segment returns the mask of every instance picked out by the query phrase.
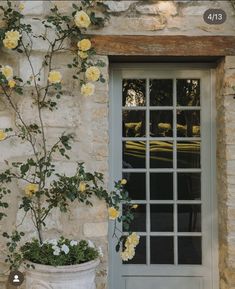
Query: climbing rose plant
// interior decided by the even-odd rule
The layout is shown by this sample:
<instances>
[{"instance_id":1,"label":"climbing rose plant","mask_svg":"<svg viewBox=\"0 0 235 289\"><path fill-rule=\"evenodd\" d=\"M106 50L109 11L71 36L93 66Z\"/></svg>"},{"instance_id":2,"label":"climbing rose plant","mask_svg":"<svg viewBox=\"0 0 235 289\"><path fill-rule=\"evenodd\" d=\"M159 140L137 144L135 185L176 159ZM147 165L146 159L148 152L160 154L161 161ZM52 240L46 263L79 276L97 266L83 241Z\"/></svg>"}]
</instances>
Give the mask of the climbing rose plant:
<instances>
[{"instance_id":1,"label":"climbing rose plant","mask_svg":"<svg viewBox=\"0 0 235 289\"><path fill-rule=\"evenodd\" d=\"M80 2L79 6L73 4L73 11L71 15L61 14L56 6L50 9L50 13L45 19L33 18L45 28L43 33L37 33L25 17L23 3L16 7L8 0L5 7L0 6L3 14L1 21L0 36L1 50L10 52L12 57L25 57L29 65L30 75L29 79L22 79L9 64L0 65L0 97L14 113L16 117L15 126L11 128L0 128L0 141L4 142L11 138L18 138L20 142L28 143L32 150L32 155L24 160L13 162L6 160L7 169L0 174L0 220L7 216L6 210L9 205L7 195L11 194L11 184L17 180L19 184L24 184L22 190L22 196L19 209L24 211L24 216L22 221L13 232L4 232L3 235L7 240L8 251L6 261L10 263L10 269L17 269L25 259L38 263L53 265L64 265L88 261L97 258L100 254L99 250L85 240L79 242L62 237L57 240L44 240L44 229L46 225L46 221L53 209L58 208L64 213L68 211L71 203L76 202L92 207L93 196L105 201L108 207L109 218L114 222L113 236L117 239L116 251L120 251L122 259L126 261L133 258L135 254L135 248L139 242L139 236L134 232L130 232L130 224L133 220L133 212L138 206L132 204L125 189L126 179L115 182L113 191L109 192L103 188L103 174L96 172L87 172L83 163L78 163L77 168L72 176L58 173L55 167L54 156L59 154L69 160L69 152L72 147L73 135L64 131L55 143L49 146L45 126L44 112L49 109L52 113L58 108L58 104L63 95L63 73L56 68L54 56L65 52L71 55L71 61L66 65L73 79L79 82L81 97L91 97L95 92L96 82L105 82L100 68L105 65L101 60L97 59L95 50L90 39L86 35L87 28L104 26L105 17L99 17L93 12L94 8L102 10L103 5L99 1L85 0ZM28 214L30 214L37 233L37 238L26 243L20 247L24 233L19 229ZM31 106L36 109L34 122L27 122L17 104L28 94L29 88L31 92ZM49 48L45 54L40 68L36 70L32 54L36 41L41 39L40 44ZM118 223L122 223L126 234L119 229ZM120 214L123 204L125 208L125 214ZM43 82L43 74L48 75Z\"/></svg>"}]
</instances>

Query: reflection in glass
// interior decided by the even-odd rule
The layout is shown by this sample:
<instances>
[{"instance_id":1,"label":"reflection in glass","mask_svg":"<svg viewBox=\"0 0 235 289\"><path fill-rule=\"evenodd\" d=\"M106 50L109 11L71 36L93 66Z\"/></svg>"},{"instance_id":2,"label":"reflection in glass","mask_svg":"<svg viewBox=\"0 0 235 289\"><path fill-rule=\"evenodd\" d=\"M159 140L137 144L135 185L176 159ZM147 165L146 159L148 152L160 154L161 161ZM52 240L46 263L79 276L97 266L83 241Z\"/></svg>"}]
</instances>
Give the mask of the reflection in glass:
<instances>
[{"instance_id":1,"label":"reflection in glass","mask_svg":"<svg viewBox=\"0 0 235 289\"><path fill-rule=\"evenodd\" d=\"M202 264L202 254L201 237L197 236L193 237L189 236L184 236L186 237L178 237L178 263L181 264L191 264L193 265Z\"/></svg>"},{"instance_id":2,"label":"reflection in glass","mask_svg":"<svg viewBox=\"0 0 235 289\"><path fill-rule=\"evenodd\" d=\"M123 144L123 168L145 168L146 152L146 143L143 141L124 141Z\"/></svg>"},{"instance_id":3,"label":"reflection in glass","mask_svg":"<svg viewBox=\"0 0 235 289\"><path fill-rule=\"evenodd\" d=\"M146 177L145 173L132 173L127 172L129 173L123 173L123 178L127 180L127 184L125 186L126 191L127 189L128 195L132 200L142 200L146 199Z\"/></svg>"},{"instance_id":4,"label":"reflection in glass","mask_svg":"<svg viewBox=\"0 0 235 289\"><path fill-rule=\"evenodd\" d=\"M178 110L177 113L177 136L180 137L200 137L200 111L198 110Z\"/></svg>"},{"instance_id":5,"label":"reflection in glass","mask_svg":"<svg viewBox=\"0 0 235 289\"><path fill-rule=\"evenodd\" d=\"M135 232L145 232L146 230L146 205L142 204L139 204L137 208L133 210L134 219L130 225L129 230ZM128 231L128 228L125 226L127 226L123 220L123 232ZM125 216L125 210L126 212L125 206L123 206L123 213Z\"/></svg>"},{"instance_id":6,"label":"reflection in glass","mask_svg":"<svg viewBox=\"0 0 235 289\"><path fill-rule=\"evenodd\" d=\"M172 106L173 102L173 80L171 79L152 79L154 80L150 80L150 106Z\"/></svg>"},{"instance_id":7,"label":"reflection in glass","mask_svg":"<svg viewBox=\"0 0 235 289\"><path fill-rule=\"evenodd\" d=\"M133 259L126 262L123 262L123 264L146 264L146 237L144 236L140 236L140 241L137 247L136 248L135 255Z\"/></svg>"},{"instance_id":8,"label":"reflection in glass","mask_svg":"<svg viewBox=\"0 0 235 289\"><path fill-rule=\"evenodd\" d=\"M143 137L146 135L145 130L145 111L137 110L124 110L123 113L123 137Z\"/></svg>"},{"instance_id":9,"label":"reflection in glass","mask_svg":"<svg viewBox=\"0 0 235 289\"><path fill-rule=\"evenodd\" d=\"M163 204L153 204L155 205L150 205L150 213L151 227L151 231L154 232L172 232L173 230L173 205Z\"/></svg>"},{"instance_id":10,"label":"reflection in glass","mask_svg":"<svg viewBox=\"0 0 235 289\"><path fill-rule=\"evenodd\" d=\"M178 79L177 82L177 105L182 106L200 106L200 80L198 79Z\"/></svg>"},{"instance_id":11,"label":"reflection in glass","mask_svg":"<svg viewBox=\"0 0 235 289\"><path fill-rule=\"evenodd\" d=\"M122 85L123 95L123 99L122 104L124 107L128 107L145 106L146 104L146 80L144 79L123 79Z\"/></svg>"},{"instance_id":12,"label":"reflection in glass","mask_svg":"<svg viewBox=\"0 0 235 289\"><path fill-rule=\"evenodd\" d=\"M154 236L150 237L150 248L151 264L174 264L174 248L173 237L165 236L156 237Z\"/></svg>"},{"instance_id":13,"label":"reflection in glass","mask_svg":"<svg viewBox=\"0 0 235 289\"><path fill-rule=\"evenodd\" d=\"M177 167L180 168L200 168L200 141L181 141L177 142Z\"/></svg>"},{"instance_id":14,"label":"reflection in glass","mask_svg":"<svg viewBox=\"0 0 235 289\"><path fill-rule=\"evenodd\" d=\"M178 231L181 232L201 232L201 205L199 204L190 204L184 205L186 204L181 204L179 205L178 206L178 213L177 211L178 219Z\"/></svg>"},{"instance_id":15,"label":"reflection in glass","mask_svg":"<svg viewBox=\"0 0 235 289\"><path fill-rule=\"evenodd\" d=\"M162 141L150 141L150 167L153 168L172 168L173 164L173 144L172 142Z\"/></svg>"},{"instance_id":16,"label":"reflection in glass","mask_svg":"<svg viewBox=\"0 0 235 289\"><path fill-rule=\"evenodd\" d=\"M150 136L153 137L172 137L173 123L173 112L170 110L157 110L153 111L150 111Z\"/></svg>"},{"instance_id":17,"label":"reflection in glass","mask_svg":"<svg viewBox=\"0 0 235 289\"><path fill-rule=\"evenodd\" d=\"M178 200L200 200L201 198L201 174L199 173L178 173L177 176L177 186L178 196Z\"/></svg>"},{"instance_id":18,"label":"reflection in glass","mask_svg":"<svg viewBox=\"0 0 235 289\"><path fill-rule=\"evenodd\" d=\"M173 200L173 173L150 173L150 196L151 200Z\"/></svg>"}]
</instances>

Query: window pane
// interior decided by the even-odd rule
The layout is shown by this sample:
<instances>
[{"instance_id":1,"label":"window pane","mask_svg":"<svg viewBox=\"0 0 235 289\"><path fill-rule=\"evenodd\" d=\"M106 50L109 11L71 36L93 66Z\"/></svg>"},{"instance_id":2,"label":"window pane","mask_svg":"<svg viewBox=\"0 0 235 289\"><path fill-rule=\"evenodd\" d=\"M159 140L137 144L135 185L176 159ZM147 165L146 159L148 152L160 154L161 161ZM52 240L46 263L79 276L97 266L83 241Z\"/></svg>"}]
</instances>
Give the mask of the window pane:
<instances>
[{"instance_id":1,"label":"window pane","mask_svg":"<svg viewBox=\"0 0 235 289\"><path fill-rule=\"evenodd\" d=\"M130 231L137 232L145 232L146 230L146 205L142 204L139 204L137 208L133 210L134 219L132 223L130 225ZM123 232L127 231L129 230L124 227L126 226L124 222L123 223ZM125 214L125 206L123 206L123 214Z\"/></svg>"},{"instance_id":2,"label":"window pane","mask_svg":"<svg viewBox=\"0 0 235 289\"><path fill-rule=\"evenodd\" d=\"M196 110L189 110L185 111L181 110L178 110L177 113L177 136L180 137L200 137L200 111Z\"/></svg>"},{"instance_id":3,"label":"window pane","mask_svg":"<svg viewBox=\"0 0 235 289\"><path fill-rule=\"evenodd\" d=\"M145 118L145 111L131 110L124 110L123 113L123 137L144 137L146 134L145 129L146 131Z\"/></svg>"},{"instance_id":4,"label":"window pane","mask_svg":"<svg viewBox=\"0 0 235 289\"><path fill-rule=\"evenodd\" d=\"M173 173L150 173L150 196L151 200L172 200L173 198Z\"/></svg>"},{"instance_id":5,"label":"window pane","mask_svg":"<svg viewBox=\"0 0 235 289\"><path fill-rule=\"evenodd\" d=\"M172 142L156 141L150 141L150 167L153 168L172 168L173 166L173 146Z\"/></svg>"},{"instance_id":6,"label":"window pane","mask_svg":"<svg viewBox=\"0 0 235 289\"><path fill-rule=\"evenodd\" d=\"M122 104L124 107L128 107L145 106L146 104L146 80L144 79L123 79L122 87L123 89L123 100Z\"/></svg>"},{"instance_id":7,"label":"window pane","mask_svg":"<svg viewBox=\"0 0 235 289\"><path fill-rule=\"evenodd\" d=\"M185 205L180 204L179 206L178 204L178 231L181 232L201 232L201 205L199 204L189 204Z\"/></svg>"},{"instance_id":8,"label":"window pane","mask_svg":"<svg viewBox=\"0 0 235 289\"><path fill-rule=\"evenodd\" d=\"M178 263L181 264L202 264L202 254L201 237L197 236L193 237L187 236L183 237L178 237Z\"/></svg>"},{"instance_id":9,"label":"window pane","mask_svg":"<svg viewBox=\"0 0 235 289\"><path fill-rule=\"evenodd\" d=\"M152 232L172 232L173 230L173 205L159 204L155 205L154 203L154 205L150 205L150 209L151 229Z\"/></svg>"},{"instance_id":10,"label":"window pane","mask_svg":"<svg viewBox=\"0 0 235 289\"><path fill-rule=\"evenodd\" d=\"M170 110L158 110L154 111L150 111L150 136L153 137L172 137L173 131L173 112Z\"/></svg>"},{"instance_id":11,"label":"window pane","mask_svg":"<svg viewBox=\"0 0 235 289\"><path fill-rule=\"evenodd\" d=\"M172 106L173 102L173 80L171 79L152 79L154 80L150 80L150 106Z\"/></svg>"},{"instance_id":12,"label":"window pane","mask_svg":"<svg viewBox=\"0 0 235 289\"><path fill-rule=\"evenodd\" d=\"M201 198L201 174L199 173L178 173L177 176L177 181L178 199L181 200L200 200Z\"/></svg>"},{"instance_id":13,"label":"window pane","mask_svg":"<svg viewBox=\"0 0 235 289\"><path fill-rule=\"evenodd\" d=\"M177 167L180 168L200 168L200 141L188 141L182 142L184 141L180 141L178 142L177 143Z\"/></svg>"},{"instance_id":14,"label":"window pane","mask_svg":"<svg viewBox=\"0 0 235 289\"><path fill-rule=\"evenodd\" d=\"M200 80L198 79L178 79L177 82L177 105L182 106L200 106Z\"/></svg>"},{"instance_id":15,"label":"window pane","mask_svg":"<svg viewBox=\"0 0 235 289\"><path fill-rule=\"evenodd\" d=\"M155 237L150 237L151 263L152 264L174 264L174 248L173 237L164 236L158 237L157 237L153 236Z\"/></svg>"},{"instance_id":16,"label":"window pane","mask_svg":"<svg viewBox=\"0 0 235 289\"><path fill-rule=\"evenodd\" d=\"M140 241L136 248L135 255L133 259L126 262L123 262L123 264L146 264L146 237L144 236L140 236Z\"/></svg>"},{"instance_id":17,"label":"window pane","mask_svg":"<svg viewBox=\"0 0 235 289\"><path fill-rule=\"evenodd\" d=\"M124 141L123 144L123 168L145 168L146 164L146 143L143 141Z\"/></svg>"},{"instance_id":18,"label":"window pane","mask_svg":"<svg viewBox=\"0 0 235 289\"><path fill-rule=\"evenodd\" d=\"M126 183L125 188L126 189L128 193L130 198L133 200L144 200L146 197L146 177L145 173L124 173L123 176L127 181L127 185Z\"/></svg>"}]
</instances>

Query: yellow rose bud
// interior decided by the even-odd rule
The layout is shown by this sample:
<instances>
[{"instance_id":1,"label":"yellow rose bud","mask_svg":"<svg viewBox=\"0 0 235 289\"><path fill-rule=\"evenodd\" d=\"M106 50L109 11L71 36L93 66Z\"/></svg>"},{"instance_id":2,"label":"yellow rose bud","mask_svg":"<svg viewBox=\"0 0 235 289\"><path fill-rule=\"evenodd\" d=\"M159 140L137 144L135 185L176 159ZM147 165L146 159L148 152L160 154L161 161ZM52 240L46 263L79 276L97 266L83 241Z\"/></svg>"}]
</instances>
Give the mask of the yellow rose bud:
<instances>
[{"instance_id":1,"label":"yellow rose bud","mask_svg":"<svg viewBox=\"0 0 235 289\"><path fill-rule=\"evenodd\" d=\"M108 210L109 218L110 220L114 220L119 217L119 211L117 211L114 207L110 207Z\"/></svg>"},{"instance_id":2,"label":"yellow rose bud","mask_svg":"<svg viewBox=\"0 0 235 289\"><path fill-rule=\"evenodd\" d=\"M86 69L85 75L88 81L97 81L100 77L100 72L99 68L95 66L90 66L92 67L87 68L87 71Z\"/></svg>"},{"instance_id":3,"label":"yellow rose bud","mask_svg":"<svg viewBox=\"0 0 235 289\"><path fill-rule=\"evenodd\" d=\"M25 195L28 197L32 197L33 194L37 192L39 188L38 184L35 184L31 183L27 185L26 184L25 191Z\"/></svg>"},{"instance_id":4,"label":"yellow rose bud","mask_svg":"<svg viewBox=\"0 0 235 289\"><path fill-rule=\"evenodd\" d=\"M2 141L6 139L7 135L3 130L0 130L0 141Z\"/></svg>"},{"instance_id":5,"label":"yellow rose bud","mask_svg":"<svg viewBox=\"0 0 235 289\"><path fill-rule=\"evenodd\" d=\"M7 78L5 79L9 79L13 77L13 70L11 66L5 65L7 66L2 66L1 70L2 74Z\"/></svg>"},{"instance_id":6,"label":"yellow rose bud","mask_svg":"<svg viewBox=\"0 0 235 289\"><path fill-rule=\"evenodd\" d=\"M24 3L20 3L18 7L19 11L23 11L25 7Z\"/></svg>"},{"instance_id":7,"label":"yellow rose bud","mask_svg":"<svg viewBox=\"0 0 235 289\"><path fill-rule=\"evenodd\" d=\"M80 192L84 192L86 189L86 183L83 181L82 180L79 184L79 190Z\"/></svg>"},{"instance_id":8,"label":"yellow rose bud","mask_svg":"<svg viewBox=\"0 0 235 289\"><path fill-rule=\"evenodd\" d=\"M62 76L60 72L58 71L53 70L49 72L49 74L48 79L49 83L53 84L60 83L62 78Z\"/></svg>"},{"instance_id":9,"label":"yellow rose bud","mask_svg":"<svg viewBox=\"0 0 235 289\"><path fill-rule=\"evenodd\" d=\"M89 56L88 55L86 52L80 51L79 50L78 55L81 59L85 59Z\"/></svg>"},{"instance_id":10,"label":"yellow rose bud","mask_svg":"<svg viewBox=\"0 0 235 289\"><path fill-rule=\"evenodd\" d=\"M87 84L83 84L81 88L81 91L82 95L86 96L90 96L94 94L95 86L91 83L85 83Z\"/></svg>"},{"instance_id":11,"label":"yellow rose bud","mask_svg":"<svg viewBox=\"0 0 235 289\"><path fill-rule=\"evenodd\" d=\"M136 209L139 207L137 206L139 205L135 204L134 205L133 204L131 208Z\"/></svg>"},{"instance_id":12,"label":"yellow rose bud","mask_svg":"<svg viewBox=\"0 0 235 289\"><path fill-rule=\"evenodd\" d=\"M74 17L74 21L77 27L82 28L88 28L91 23L90 18L87 14L86 12L82 11L77 11Z\"/></svg>"},{"instance_id":13,"label":"yellow rose bud","mask_svg":"<svg viewBox=\"0 0 235 289\"><path fill-rule=\"evenodd\" d=\"M127 184L127 180L126 179L122 179L121 181L121 185L126 185Z\"/></svg>"},{"instance_id":14,"label":"yellow rose bud","mask_svg":"<svg viewBox=\"0 0 235 289\"><path fill-rule=\"evenodd\" d=\"M80 48L78 49L84 52L89 50L91 47L91 41L88 39L84 39L80 41L77 43L77 47Z\"/></svg>"},{"instance_id":15,"label":"yellow rose bud","mask_svg":"<svg viewBox=\"0 0 235 289\"><path fill-rule=\"evenodd\" d=\"M15 80L12 79L8 81L8 85L10 88L14 88L16 84Z\"/></svg>"}]
</instances>

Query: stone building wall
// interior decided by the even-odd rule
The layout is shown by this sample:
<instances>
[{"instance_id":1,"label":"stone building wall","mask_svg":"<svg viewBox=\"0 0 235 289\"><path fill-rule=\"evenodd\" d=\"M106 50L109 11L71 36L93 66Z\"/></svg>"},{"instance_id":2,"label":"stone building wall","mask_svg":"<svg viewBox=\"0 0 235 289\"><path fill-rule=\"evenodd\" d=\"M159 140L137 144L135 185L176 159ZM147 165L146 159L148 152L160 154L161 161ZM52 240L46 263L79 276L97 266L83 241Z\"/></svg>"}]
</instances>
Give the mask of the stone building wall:
<instances>
[{"instance_id":1,"label":"stone building wall","mask_svg":"<svg viewBox=\"0 0 235 289\"><path fill-rule=\"evenodd\" d=\"M168 1L144 0L142 1L105 1L110 19L104 28L90 32L95 34L156 35L235 35L235 11L229 1ZM64 97L60 103L59 108L54 114L46 113L47 132L51 142L63 131L70 131L76 134L70 161L64 161L59 157L55 159L56 165L61 172L72 173L77 161L85 161L88 169L102 171L108 184L109 137L108 128L108 110L109 94L108 88L109 68L108 58L103 56L106 66L102 71L107 80L105 84L99 84L94 96L86 98L79 95L79 86L71 80L65 66L67 62L68 55L61 53L56 61L56 67L63 73L64 85ZM219 63L216 70L217 80L216 94L217 116L217 183L219 219L220 263L221 289L235 289L235 182L234 178L235 158L235 104L232 87L235 83L235 57L228 57ZM68 216L61 216L59 212L54 212L47 225L46 236L59 235L64 231L66 236L76 238L90 238L103 248L105 255L99 271L97 281L98 289L105 289L107 282L108 257L107 222L105 205L97 201L94 207L89 211L85 208L73 208ZM0 165L1 171L5 166L4 160L17 161L31 153L29 147L23 143L16 143L12 138L0 145ZM13 66L15 71L25 78L29 77L29 71L26 59L22 58L18 59L14 57L14 53L1 49L0 64ZM24 12L27 16L27 20L40 30L33 17L43 17L48 11L49 1L26 1ZM18 210L19 195L22 194L19 184L15 184L15 195L11 197L11 205L9 209L9 217L5 219L4 228L0 226L0 231L13 227L20 220L21 214ZM209 8L223 8L227 14L227 20L224 24L217 26L208 25L204 21L202 15ZM28 94L18 98L18 104L26 119L30 120L34 118L33 109L30 105L29 98L32 89L28 86ZM0 99L0 128L14 126L15 117ZM34 65L36 69L39 65L46 47L39 39L34 45ZM65 13L70 13L73 1L51 1ZM34 235L32 225L28 219L24 228L29 238ZM5 288L3 274L0 278L1 289ZM0 253L1 272L3 268L3 261Z\"/></svg>"}]
</instances>

